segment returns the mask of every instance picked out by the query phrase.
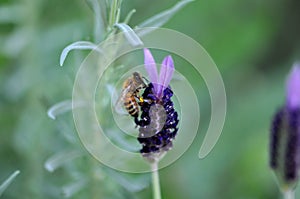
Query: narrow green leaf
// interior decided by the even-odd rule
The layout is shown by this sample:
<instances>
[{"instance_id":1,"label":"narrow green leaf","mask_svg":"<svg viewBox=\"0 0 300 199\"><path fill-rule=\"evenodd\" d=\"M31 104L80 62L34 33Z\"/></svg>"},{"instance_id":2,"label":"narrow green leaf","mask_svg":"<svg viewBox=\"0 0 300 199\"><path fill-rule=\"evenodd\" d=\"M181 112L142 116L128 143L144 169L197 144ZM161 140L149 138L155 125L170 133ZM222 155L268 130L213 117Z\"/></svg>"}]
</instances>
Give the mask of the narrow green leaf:
<instances>
[{"instance_id":1,"label":"narrow green leaf","mask_svg":"<svg viewBox=\"0 0 300 199\"><path fill-rule=\"evenodd\" d=\"M9 176L10 177L6 179L0 186L0 198L3 193L12 182L20 172L19 170L16 170L14 173Z\"/></svg>"},{"instance_id":2,"label":"narrow green leaf","mask_svg":"<svg viewBox=\"0 0 300 199\"><path fill-rule=\"evenodd\" d=\"M119 23L121 13L121 9L119 9L121 8L117 9L116 16L116 22L114 23Z\"/></svg>"},{"instance_id":3,"label":"narrow green leaf","mask_svg":"<svg viewBox=\"0 0 300 199\"><path fill-rule=\"evenodd\" d=\"M56 116L66 112L72 110L72 100L65 100L67 101L63 101L56 104L49 108L47 112L48 117L49 117L54 120L56 119Z\"/></svg>"},{"instance_id":4,"label":"narrow green leaf","mask_svg":"<svg viewBox=\"0 0 300 199\"><path fill-rule=\"evenodd\" d=\"M55 120L58 115L65 113L72 110L73 109L84 106L84 102L74 102L71 100L66 100L61 102L60 102L54 105L48 109L47 114L51 119Z\"/></svg>"},{"instance_id":5,"label":"narrow green leaf","mask_svg":"<svg viewBox=\"0 0 300 199\"><path fill-rule=\"evenodd\" d=\"M65 198L69 198L73 196L78 192L84 188L85 188L87 184L87 180L86 179L82 179L78 181L77 181L63 187L62 189L62 193Z\"/></svg>"},{"instance_id":6,"label":"narrow green leaf","mask_svg":"<svg viewBox=\"0 0 300 199\"><path fill-rule=\"evenodd\" d=\"M97 43L101 41L101 37L104 33L104 19L102 17L100 5L98 1L99 0L89 0L90 4L91 2L92 8L93 10L95 15L94 18L94 41Z\"/></svg>"},{"instance_id":7,"label":"narrow green leaf","mask_svg":"<svg viewBox=\"0 0 300 199\"><path fill-rule=\"evenodd\" d=\"M56 116L62 114L71 110L72 110L72 100L67 100L60 102L54 105L48 109L47 113L48 117L49 117L54 120L56 119Z\"/></svg>"},{"instance_id":8,"label":"narrow green leaf","mask_svg":"<svg viewBox=\"0 0 300 199\"><path fill-rule=\"evenodd\" d=\"M72 50L78 49L79 50L95 50L99 52L99 53L103 53L103 51L95 44L91 42L87 41L78 41L71 44L64 48L61 54L60 59L60 66L62 66L69 52Z\"/></svg>"},{"instance_id":9,"label":"narrow green leaf","mask_svg":"<svg viewBox=\"0 0 300 199\"><path fill-rule=\"evenodd\" d=\"M56 169L60 167L67 162L79 157L83 155L83 153L79 151L75 150L69 150L67 151L60 152L56 154L55 154L48 159L46 161L44 165L44 166L47 171L52 172L56 170Z\"/></svg>"},{"instance_id":10,"label":"narrow green leaf","mask_svg":"<svg viewBox=\"0 0 300 199\"><path fill-rule=\"evenodd\" d=\"M110 9L109 24L109 28L112 28L113 25L116 21L116 15L118 7L118 0L112 0Z\"/></svg>"},{"instance_id":11,"label":"narrow green leaf","mask_svg":"<svg viewBox=\"0 0 300 199\"><path fill-rule=\"evenodd\" d=\"M143 42L141 40L131 27L124 23L118 23L114 25L119 28L119 29L123 31L126 38L128 40L130 44L134 46L138 46L143 45Z\"/></svg>"},{"instance_id":12,"label":"narrow green leaf","mask_svg":"<svg viewBox=\"0 0 300 199\"><path fill-rule=\"evenodd\" d=\"M127 15L124 21L125 24L128 24L133 15L136 11L135 9L134 9L130 11Z\"/></svg>"},{"instance_id":13,"label":"narrow green leaf","mask_svg":"<svg viewBox=\"0 0 300 199\"><path fill-rule=\"evenodd\" d=\"M195 0L183 0L181 1L180 1L171 8L160 13L146 20L137 26L138 28L151 27L160 27L162 26L172 18L175 13L176 13L186 5ZM139 34L140 36L148 33L149 32L141 31L143 32L139 32Z\"/></svg>"}]
</instances>

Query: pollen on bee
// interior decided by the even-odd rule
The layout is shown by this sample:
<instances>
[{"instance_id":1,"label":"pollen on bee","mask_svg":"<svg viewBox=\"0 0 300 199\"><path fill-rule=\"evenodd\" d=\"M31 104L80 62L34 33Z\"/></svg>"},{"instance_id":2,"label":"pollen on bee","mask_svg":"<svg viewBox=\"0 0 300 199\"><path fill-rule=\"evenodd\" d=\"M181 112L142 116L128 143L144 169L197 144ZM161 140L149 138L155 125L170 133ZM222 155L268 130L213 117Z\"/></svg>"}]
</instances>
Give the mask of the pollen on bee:
<instances>
[{"instance_id":1,"label":"pollen on bee","mask_svg":"<svg viewBox=\"0 0 300 199\"><path fill-rule=\"evenodd\" d=\"M139 100L142 104L144 101L143 97L139 97Z\"/></svg>"}]
</instances>

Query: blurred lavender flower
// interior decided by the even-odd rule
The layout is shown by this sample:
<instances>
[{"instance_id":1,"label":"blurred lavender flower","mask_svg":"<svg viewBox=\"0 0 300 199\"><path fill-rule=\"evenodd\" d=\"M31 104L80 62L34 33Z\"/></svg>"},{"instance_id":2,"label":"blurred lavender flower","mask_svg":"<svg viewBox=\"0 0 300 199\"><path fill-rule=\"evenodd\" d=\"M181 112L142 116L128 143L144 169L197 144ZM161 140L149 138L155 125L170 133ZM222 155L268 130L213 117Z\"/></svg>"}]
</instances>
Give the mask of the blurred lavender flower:
<instances>
[{"instance_id":1,"label":"blurred lavender flower","mask_svg":"<svg viewBox=\"0 0 300 199\"><path fill-rule=\"evenodd\" d=\"M156 65L152 55L148 49L144 49L145 67L151 81L143 93L143 97L146 103L143 103L141 107L142 114L141 115L141 120L137 123L140 125L139 132L139 136L138 140L142 145L141 154L150 161L158 161L166 151L168 151L172 146L172 142L176 135L178 130L177 126L179 121L178 119L178 115L173 106L173 103L171 99L173 93L169 84L172 78L174 71L174 65L172 57L170 56L165 57L162 63L159 76L158 75Z\"/></svg>"},{"instance_id":2,"label":"blurred lavender flower","mask_svg":"<svg viewBox=\"0 0 300 199\"><path fill-rule=\"evenodd\" d=\"M270 166L274 171L279 182L279 185L284 193L292 191L295 187L297 183L299 177L300 159L300 64L295 64L287 79L286 86L286 101L285 105L278 110L273 119L273 122L271 127L270 142Z\"/></svg>"}]
</instances>

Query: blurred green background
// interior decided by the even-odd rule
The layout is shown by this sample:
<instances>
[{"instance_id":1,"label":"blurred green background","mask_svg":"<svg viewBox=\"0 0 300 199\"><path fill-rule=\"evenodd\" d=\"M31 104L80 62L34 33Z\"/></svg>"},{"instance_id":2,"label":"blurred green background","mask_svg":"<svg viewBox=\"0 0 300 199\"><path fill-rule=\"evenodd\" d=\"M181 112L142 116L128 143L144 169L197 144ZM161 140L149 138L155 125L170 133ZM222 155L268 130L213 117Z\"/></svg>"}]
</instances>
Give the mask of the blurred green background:
<instances>
[{"instance_id":1,"label":"blurred green background","mask_svg":"<svg viewBox=\"0 0 300 199\"><path fill-rule=\"evenodd\" d=\"M225 83L228 101L226 122L220 139L213 151L203 160L198 160L198 152L208 125L210 114L210 103L208 94L200 98L201 125L197 136L191 147L180 159L170 166L160 170L163 199L196 199L200 198L213 199L232 199L281 198L275 179L268 166L268 140L270 121L277 108L284 103L284 85L286 76L293 63L300 59L300 1L294 0L262 1L258 0L246 1L230 0L224 1L214 0L208 1L196 0L179 11L164 27L179 31L195 39L206 49L218 66ZM125 178L144 185L129 188L131 182L118 183L118 174L102 166L89 155L73 154L74 150L84 151L73 127L71 113L64 114L54 121L47 117L47 109L56 103L71 98L74 76L79 65L88 52L72 51L67 59L64 67L59 67L59 56L65 46L77 40L92 40L93 32L93 13L84 0L25 0L21 2L14 0L0 0L0 123L1 127L0 146L0 184L14 171L19 169L21 173L4 193L1 198L62 198L70 196L70 198L151 198L151 187L147 185L150 176L130 176ZM124 0L121 19L134 7L137 11L129 24L133 26L155 14L174 5L178 1L172 0ZM58 169L51 173L45 169L45 163L52 155L67 154Z\"/></svg>"}]
</instances>

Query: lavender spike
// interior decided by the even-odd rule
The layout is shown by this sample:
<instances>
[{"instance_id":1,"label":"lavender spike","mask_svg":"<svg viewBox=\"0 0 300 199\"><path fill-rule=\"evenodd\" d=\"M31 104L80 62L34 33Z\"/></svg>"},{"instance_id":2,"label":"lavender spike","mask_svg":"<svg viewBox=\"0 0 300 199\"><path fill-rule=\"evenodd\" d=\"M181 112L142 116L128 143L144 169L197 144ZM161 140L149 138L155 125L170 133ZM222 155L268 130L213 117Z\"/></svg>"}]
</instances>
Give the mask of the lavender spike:
<instances>
[{"instance_id":1,"label":"lavender spike","mask_svg":"<svg viewBox=\"0 0 300 199\"><path fill-rule=\"evenodd\" d=\"M162 63L159 78L155 77L156 68L150 67L154 62L152 55L148 49L144 49L145 59L145 66L150 78L151 82L145 89L142 96L145 102L140 104L141 112L140 119L136 118L135 123L140 127L138 140L142 146L141 153L149 162L158 161L166 152L172 148L174 140L178 130L179 117L174 107L172 100L173 92L169 86L172 77L174 72L174 65L172 57L170 56L165 57Z\"/></svg>"},{"instance_id":2,"label":"lavender spike","mask_svg":"<svg viewBox=\"0 0 300 199\"><path fill-rule=\"evenodd\" d=\"M286 87L286 102L284 106L275 114L272 125L271 129L270 140L270 166L274 171L278 179L281 188L283 192L295 189L297 183L299 178L300 160L300 67L297 65L295 65L289 75L287 80Z\"/></svg>"}]
</instances>

